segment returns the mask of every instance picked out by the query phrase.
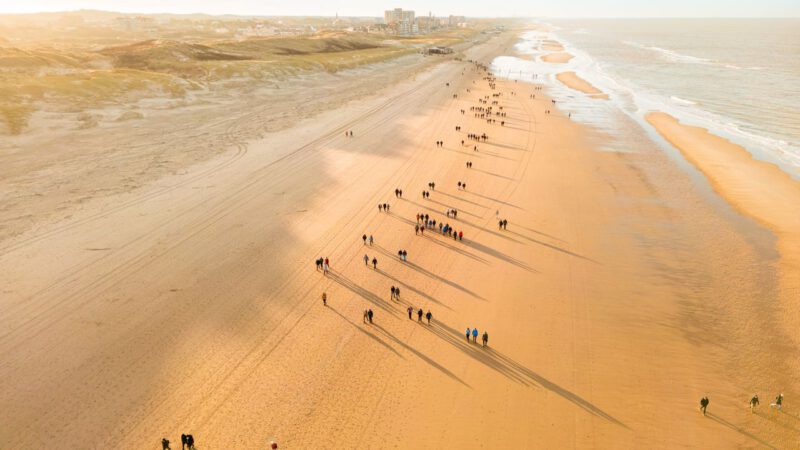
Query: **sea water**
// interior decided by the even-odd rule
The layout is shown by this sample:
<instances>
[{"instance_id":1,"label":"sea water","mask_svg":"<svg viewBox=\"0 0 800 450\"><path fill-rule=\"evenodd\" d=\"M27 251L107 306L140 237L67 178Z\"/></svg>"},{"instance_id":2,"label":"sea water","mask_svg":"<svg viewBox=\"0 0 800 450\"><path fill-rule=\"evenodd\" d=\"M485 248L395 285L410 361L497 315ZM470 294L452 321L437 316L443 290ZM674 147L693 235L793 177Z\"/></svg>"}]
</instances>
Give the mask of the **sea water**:
<instances>
[{"instance_id":1,"label":"sea water","mask_svg":"<svg viewBox=\"0 0 800 450\"><path fill-rule=\"evenodd\" d=\"M500 56L491 63L492 71L499 76L547 85L562 110L572 114L573 119L590 124L613 135L619 135L632 119L645 129L649 128L643 117L649 111L661 111L671 114L686 124L700 126L745 147L756 158L774 163L795 178L800 180L800 19L601 19L597 20L557 20L536 24L536 30L523 33L515 48L516 56ZM555 79L556 73L571 70L610 96L610 101L597 100L565 87ZM541 57L554 51L546 48L549 41L559 41L574 58L565 64L542 62ZM624 151L624 140L616 140L614 150Z\"/></svg>"}]
</instances>

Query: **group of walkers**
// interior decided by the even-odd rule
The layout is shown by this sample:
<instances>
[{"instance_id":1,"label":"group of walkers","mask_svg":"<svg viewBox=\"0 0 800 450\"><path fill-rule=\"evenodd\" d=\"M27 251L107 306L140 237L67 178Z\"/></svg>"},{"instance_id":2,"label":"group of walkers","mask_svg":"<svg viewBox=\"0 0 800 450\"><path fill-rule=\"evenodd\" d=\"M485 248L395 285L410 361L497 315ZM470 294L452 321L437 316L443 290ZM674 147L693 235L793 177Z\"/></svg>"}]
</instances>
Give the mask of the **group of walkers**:
<instances>
[{"instance_id":1,"label":"group of walkers","mask_svg":"<svg viewBox=\"0 0 800 450\"><path fill-rule=\"evenodd\" d=\"M190 434L182 434L181 436L182 450L193 450L196 448L194 444L194 437ZM170 441L166 438L162 438L162 450L171 450Z\"/></svg>"},{"instance_id":2,"label":"group of walkers","mask_svg":"<svg viewBox=\"0 0 800 450\"><path fill-rule=\"evenodd\" d=\"M361 236L363 237L362 238L364 245L367 245L368 242L370 247L371 246L372 246L374 242L373 236L371 235L370 234L368 238L366 234L365 234Z\"/></svg>"},{"instance_id":3,"label":"group of walkers","mask_svg":"<svg viewBox=\"0 0 800 450\"><path fill-rule=\"evenodd\" d=\"M316 270L322 270L324 274L326 274L327 275L330 269L329 260L326 256L325 258L320 257L315 261L316 265Z\"/></svg>"},{"instance_id":4,"label":"group of walkers","mask_svg":"<svg viewBox=\"0 0 800 450\"><path fill-rule=\"evenodd\" d=\"M387 203L382 203L378 205L379 212L383 211L388 213L390 209L390 205Z\"/></svg>"},{"instance_id":5,"label":"group of walkers","mask_svg":"<svg viewBox=\"0 0 800 450\"><path fill-rule=\"evenodd\" d=\"M507 219L503 219L498 222L499 226L499 229L503 230L507 230L507 225L508 221Z\"/></svg>"},{"instance_id":6,"label":"group of walkers","mask_svg":"<svg viewBox=\"0 0 800 450\"><path fill-rule=\"evenodd\" d=\"M366 323L372 324L373 322L373 318L374 314L372 310L373 309L365 309L363 313L363 322Z\"/></svg>"},{"instance_id":7,"label":"group of walkers","mask_svg":"<svg viewBox=\"0 0 800 450\"><path fill-rule=\"evenodd\" d=\"M401 261L407 261L407 251L402 249L400 250L398 250L398 256Z\"/></svg>"},{"instance_id":8,"label":"group of walkers","mask_svg":"<svg viewBox=\"0 0 800 450\"><path fill-rule=\"evenodd\" d=\"M376 257L373 257L371 261L374 269L377 269L377 265L378 261ZM369 256L366 253L363 257L365 264L366 265L368 266L370 262Z\"/></svg>"},{"instance_id":9,"label":"group of walkers","mask_svg":"<svg viewBox=\"0 0 800 450\"><path fill-rule=\"evenodd\" d=\"M476 141L481 141L485 142L488 138L488 136L484 133L479 135L474 133L470 133L467 135L468 139Z\"/></svg>"},{"instance_id":10,"label":"group of walkers","mask_svg":"<svg viewBox=\"0 0 800 450\"><path fill-rule=\"evenodd\" d=\"M466 183L461 181L458 181L457 184L458 190L466 190Z\"/></svg>"},{"instance_id":11,"label":"group of walkers","mask_svg":"<svg viewBox=\"0 0 800 450\"><path fill-rule=\"evenodd\" d=\"M397 299L398 301L400 298L400 288L393 285L392 287L391 285L391 299L393 300Z\"/></svg>"},{"instance_id":12,"label":"group of walkers","mask_svg":"<svg viewBox=\"0 0 800 450\"><path fill-rule=\"evenodd\" d=\"M474 164L470 161L467 161L466 163L466 167L468 168L472 168L472 164Z\"/></svg>"},{"instance_id":13,"label":"group of walkers","mask_svg":"<svg viewBox=\"0 0 800 450\"><path fill-rule=\"evenodd\" d=\"M430 198L430 192L428 191L422 191L422 195L423 199L426 199Z\"/></svg>"},{"instance_id":14,"label":"group of walkers","mask_svg":"<svg viewBox=\"0 0 800 450\"><path fill-rule=\"evenodd\" d=\"M418 322L422 322L423 314L427 320L428 325L430 325L432 317L430 310L425 313L423 311L420 307L417 311ZM408 318L413 321L414 307L409 305L407 309Z\"/></svg>"},{"instance_id":15,"label":"group of walkers","mask_svg":"<svg viewBox=\"0 0 800 450\"><path fill-rule=\"evenodd\" d=\"M782 410L783 395L784 394L780 393L776 395L775 402L770 404L770 407L780 411ZM760 401L758 395L754 394L751 398L749 402L749 406L751 413L754 413L756 408L760 405ZM700 410L705 417L710 401L708 396L703 396L700 400Z\"/></svg>"},{"instance_id":16,"label":"group of walkers","mask_svg":"<svg viewBox=\"0 0 800 450\"><path fill-rule=\"evenodd\" d=\"M402 189L397 188L396 190L395 188L395 196L398 198L402 198L403 194L403 193Z\"/></svg>"},{"instance_id":17,"label":"group of walkers","mask_svg":"<svg viewBox=\"0 0 800 450\"><path fill-rule=\"evenodd\" d=\"M436 146L439 147L443 147L443 141L439 141L437 139L436 143Z\"/></svg>"},{"instance_id":18,"label":"group of walkers","mask_svg":"<svg viewBox=\"0 0 800 450\"><path fill-rule=\"evenodd\" d=\"M476 343L479 332L477 328L471 328L467 327L465 335L466 335L466 339L469 344L471 337L472 339L471 343ZM483 347L487 347L488 343L489 336L487 331L484 331L482 338L482 343Z\"/></svg>"}]
</instances>

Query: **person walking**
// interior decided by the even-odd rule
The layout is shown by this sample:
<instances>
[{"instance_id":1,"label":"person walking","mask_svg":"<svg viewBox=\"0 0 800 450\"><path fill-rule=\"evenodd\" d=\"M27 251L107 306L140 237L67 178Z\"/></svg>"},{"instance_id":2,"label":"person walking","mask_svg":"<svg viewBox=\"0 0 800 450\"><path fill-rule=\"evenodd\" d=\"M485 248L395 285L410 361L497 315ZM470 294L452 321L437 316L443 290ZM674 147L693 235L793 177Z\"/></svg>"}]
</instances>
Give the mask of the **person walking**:
<instances>
[{"instance_id":1,"label":"person walking","mask_svg":"<svg viewBox=\"0 0 800 450\"><path fill-rule=\"evenodd\" d=\"M760 404L759 399L757 394L754 394L750 401L750 407L751 413L753 413L755 408L756 407Z\"/></svg>"},{"instance_id":2,"label":"person walking","mask_svg":"<svg viewBox=\"0 0 800 450\"><path fill-rule=\"evenodd\" d=\"M327 275L329 271L329 262L328 258L325 258L324 260L323 267L323 271L325 275Z\"/></svg>"},{"instance_id":3,"label":"person walking","mask_svg":"<svg viewBox=\"0 0 800 450\"><path fill-rule=\"evenodd\" d=\"M432 317L432 313L429 311L428 311L425 316L429 325Z\"/></svg>"},{"instance_id":4,"label":"person walking","mask_svg":"<svg viewBox=\"0 0 800 450\"><path fill-rule=\"evenodd\" d=\"M181 437L182 446L182 450L185 450L185 448L187 440L187 436L186 434L182 434Z\"/></svg>"},{"instance_id":5,"label":"person walking","mask_svg":"<svg viewBox=\"0 0 800 450\"><path fill-rule=\"evenodd\" d=\"M406 250L402 250L402 257L404 262L407 262L407 252Z\"/></svg>"},{"instance_id":6,"label":"person walking","mask_svg":"<svg viewBox=\"0 0 800 450\"><path fill-rule=\"evenodd\" d=\"M372 262L374 269L377 269L377 262L378 262L376 257L373 257Z\"/></svg>"},{"instance_id":7,"label":"person walking","mask_svg":"<svg viewBox=\"0 0 800 450\"><path fill-rule=\"evenodd\" d=\"M469 343L471 331L469 327L467 327L466 330L466 339L468 343Z\"/></svg>"},{"instance_id":8,"label":"person walking","mask_svg":"<svg viewBox=\"0 0 800 450\"><path fill-rule=\"evenodd\" d=\"M370 324L374 323L373 322L373 312L370 308L368 311L368 319Z\"/></svg>"},{"instance_id":9,"label":"person walking","mask_svg":"<svg viewBox=\"0 0 800 450\"><path fill-rule=\"evenodd\" d=\"M477 328L473 328L472 333L472 338L473 343L476 343L477 338L478 334L478 332Z\"/></svg>"},{"instance_id":10,"label":"person walking","mask_svg":"<svg viewBox=\"0 0 800 450\"><path fill-rule=\"evenodd\" d=\"M188 436L187 434L187 449L190 450L195 450L194 441L193 435L189 434Z\"/></svg>"},{"instance_id":11,"label":"person walking","mask_svg":"<svg viewBox=\"0 0 800 450\"><path fill-rule=\"evenodd\" d=\"M400 299L400 288L398 287L396 287L395 291L395 295L398 300Z\"/></svg>"},{"instance_id":12,"label":"person walking","mask_svg":"<svg viewBox=\"0 0 800 450\"><path fill-rule=\"evenodd\" d=\"M489 335L488 337L488 332L485 331L482 336L483 347L486 347L488 343Z\"/></svg>"},{"instance_id":13,"label":"person walking","mask_svg":"<svg viewBox=\"0 0 800 450\"><path fill-rule=\"evenodd\" d=\"M418 322L420 322L422 321L423 311L421 308L417 311L418 318Z\"/></svg>"},{"instance_id":14,"label":"person walking","mask_svg":"<svg viewBox=\"0 0 800 450\"><path fill-rule=\"evenodd\" d=\"M412 319L413 307L411 306L410 305L407 309L408 317L410 320Z\"/></svg>"},{"instance_id":15,"label":"person walking","mask_svg":"<svg viewBox=\"0 0 800 450\"><path fill-rule=\"evenodd\" d=\"M418 235L419 234L419 230L420 228L418 224L416 225L415 226L415 235Z\"/></svg>"},{"instance_id":16,"label":"person walking","mask_svg":"<svg viewBox=\"0 0 800 450\"><path fill-rule=\"evenodd\" d=\"M704 416L706 415L706 410L710 402L707 396L704 396L700 401L700 408Z\"/></svg>"},{"instance_id":17,"label":"person walking","mask_svg":"<svg viewBox=\"0 0 800 450\"><path fill-rule=\"evenodd\" d=\"M363 258L363 259L365 263L365 265L368 265L369 263L369 258L367 254L365 254Z\"/></svg>"},{"instance_id":18,"label":"person walking","mask_svg":"<svg viewBox=\"0 0 800 450\"><path fill-rule=\"evenodd\" d=\"M325 292L323 292L321 297L323 304L323 306L327 306L327 296Z\"/></svg>"},{"instance_id":19,"label":"person walking","mask_svg":"<svg viewBox=\"0 0 800 450\"><path fill-rule=\"evenodd\" d=\"M362 237L363 243L365 245L366 245L367 237L365 233Z\"/></svg>"},{"instance_id":20,"label":"person walking","mask_svg":"<svg viewBox=\"0 0 800 450\"><path fill-rule=\"evenodd\" d=\"M365 309L363 312L363 319L362 317L363 323L367 323L368 317L368 310Z\"/></svg>"},{"instance_id":21,"label":"person walking","mask_svg":"<svg viewBox=\"0 0 800 450\"><path fill-rule=\"evenodd\" d=\"M394 299L395 297L395 286L391 286L391 299Z\"/></svg>"},{"instance_id":22,"label":"person walking","mask_svg":"<svg viewBox=\"0 0 800 450\"><path fill-rule=\"evenodd\" d=\"M171 450L170 447L170 442L168 439L164 438L163 437L161 442L162 444L162 450Z\"/></svg>"},{"instance_id":23,"label":"person walking","mask_svg":"<svg viewBox=\"0 0 800 450\"><path fill-rule=\"evenodd\" d=\"M771 404L770 406L780 410L782 409L782 403L783 395L784 394L780 393L776 396L775 403Z\"/></svg>"}]
</instances>

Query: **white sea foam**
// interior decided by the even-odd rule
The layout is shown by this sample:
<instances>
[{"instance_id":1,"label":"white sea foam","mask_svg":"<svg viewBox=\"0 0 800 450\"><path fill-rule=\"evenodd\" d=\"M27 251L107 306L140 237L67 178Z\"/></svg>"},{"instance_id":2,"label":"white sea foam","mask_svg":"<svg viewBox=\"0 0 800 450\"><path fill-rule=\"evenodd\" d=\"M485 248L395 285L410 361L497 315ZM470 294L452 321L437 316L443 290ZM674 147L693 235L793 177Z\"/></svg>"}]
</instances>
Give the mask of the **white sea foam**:
<instances>
[{"instance_id":1,"label":"white sea foam","mask_svg":"<svg viewBox=\"0 0 800 450\"><path fill-rule=\"evenodd\" d=\"M643 117L646 113L652 111L663 111L677 118L683 123L701 127L743 146L758 158L779 164L795 177L800 173L800 147L787 141L762 135L748 125L701 108L697 102L666 93L644 89L631 80L609 74L605 63L599 62L555 33L537 31L524 34L522 41L516 48L526 55L532 55L531 60L508 57L499 57L492 62L492 71L499 76L530 82L546 84L561 106L573 112L573 118L588 123L614 135L624 136L624 125L615 122L612 108L630 117L647 130L649 126ZM555 75L563 71L574 71L579 76L610 96L610 102L599 102L564 86L555 79ZM543 40L559 41L574 58L564 64L551 64L540 61L539 57L546 53L538 48ZM656 52L664 57L692 63L715 64L712 60L680 54L663 48L636 44L642 48ZM759 68L746 68L754 71ZM635 45L627 41L626 45Z\"/></svg>"}]
</instances>

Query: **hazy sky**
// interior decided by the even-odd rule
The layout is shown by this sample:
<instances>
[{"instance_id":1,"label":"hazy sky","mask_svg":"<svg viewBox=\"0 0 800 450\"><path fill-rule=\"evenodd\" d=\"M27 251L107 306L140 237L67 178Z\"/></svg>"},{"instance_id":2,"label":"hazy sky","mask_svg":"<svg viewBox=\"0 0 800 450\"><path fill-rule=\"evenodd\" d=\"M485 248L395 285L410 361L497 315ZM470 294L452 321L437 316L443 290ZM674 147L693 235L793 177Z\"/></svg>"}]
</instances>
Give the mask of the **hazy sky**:
<instances>
[{"instance_id":1,"label":"hazy sky","mask_svg":"<svg viewBox=\"0 0 800 450\"><path fill-rule=\"evenodd\" d=\"M800 0L548 0L432 0L428 1L416 0L178 0L0 0L0 13L12 13L90 9L125 12L160 13L160 12L259 15L333 15L337 13L348 16L381 16L384 9L399 7L416 10L418 14L431 11L436 15L503 16L598 17L800 17Z\"/></svg>"}]
</instances>

